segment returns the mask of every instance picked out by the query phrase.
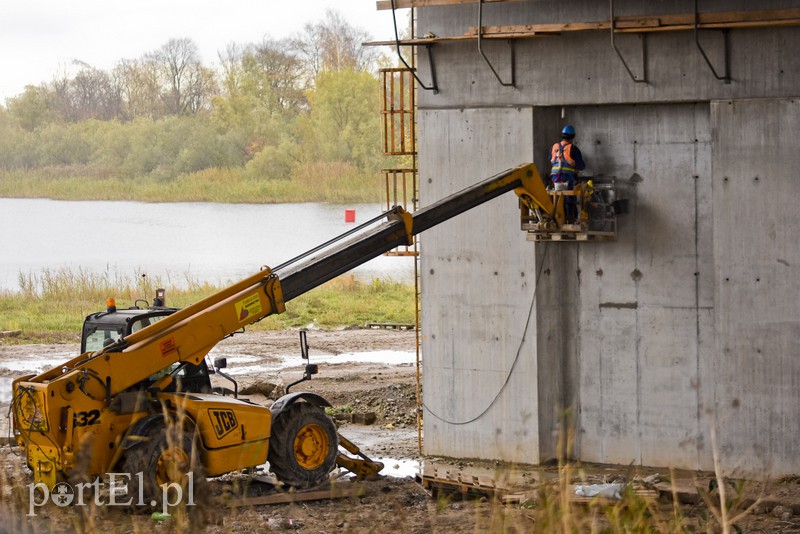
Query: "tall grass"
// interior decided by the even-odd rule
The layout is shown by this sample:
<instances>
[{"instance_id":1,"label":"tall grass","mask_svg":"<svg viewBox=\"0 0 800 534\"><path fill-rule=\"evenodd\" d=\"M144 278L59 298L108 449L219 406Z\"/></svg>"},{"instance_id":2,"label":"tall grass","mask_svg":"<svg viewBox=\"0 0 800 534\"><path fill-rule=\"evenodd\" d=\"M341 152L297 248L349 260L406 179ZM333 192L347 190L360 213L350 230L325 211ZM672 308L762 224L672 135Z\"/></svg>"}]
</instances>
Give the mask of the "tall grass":
<instances>
[{"instance_id":1,"label":"tall grass","mask_svg":"<svg viewBox=\"0 0 800 534\"><path fill-rule=\"evenodd\" d=\"M379 175L365 172L350 164L338 162L313 162L296 166L290 179L269 179L244 168L214 168L177 176L161 176L154 174L133 178L117 176L110 170L99 169L95 166L79 166L48 167L29 170L0 171L0 198L47 198L63 200L101 200L159 202L279 203L314 202L345 203L360 203L383 201Z\"/></svg>"},{"instance_id":2,"label":"tall grass","mask_svg":"<svg viewBox=\"0 0 800 534\"><path fill-rule=\"evenodd\" d=\"M138 298L151 301L158 287L167 287L167 305L183 308L208 296L223 288L187 277L183 280L152 278L136 273L128 276L117 272L98 273L84 269L71 270L64 268L19 275L19 293L0 292L0 330L21 330L23 335L13 338L14 342L49 341L77 341L83 320L86 315L105 309L107 297L114 297L118 308L134 306ZM366 321L414 323L414 286L390 281L375 280L370 283L363 283L345 275L329 282L287 303L285 313L271 316L251 327L262 330L276 330L295 327L335 328L344 326L363 325Z\"/></svg>"}]
</instances>

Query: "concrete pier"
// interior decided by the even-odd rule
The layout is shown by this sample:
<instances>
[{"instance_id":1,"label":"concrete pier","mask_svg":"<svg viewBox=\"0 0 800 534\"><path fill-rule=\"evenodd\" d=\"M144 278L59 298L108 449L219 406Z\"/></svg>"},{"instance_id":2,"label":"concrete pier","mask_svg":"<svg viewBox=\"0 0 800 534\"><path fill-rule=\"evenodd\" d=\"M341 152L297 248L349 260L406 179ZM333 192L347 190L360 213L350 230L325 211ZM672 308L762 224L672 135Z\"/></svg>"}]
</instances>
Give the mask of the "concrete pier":
<instances>
[{"instance_id":1,"label":"concrete pier","mask_svg":"<svg viewBox=\"0 0 800 534\"><path fill-rule=\"evenodd\" d=\"M609 31L589 31L513 40L516 87L502 87L477 51L476 40L437 43L432 50L439 92L419 91L419 162L422 206L516 164L534 160L543 174L549 170L548 153L564 124L574 125L590 174L614 177L631 210L619 220L619 239L610 243L531 243L520 230L515 197L507 195L431 230L422 237L422 316L426 454L538 463L555 457L569 435L568 455L589 461L698 469L712 468L712 428L725 470L777 475L800 473L800 252L798 243L800 187L800 26L700 31L701 45L719 70L728 56L731 83L716 79L697 48L692 31L617 34L617 46L634 74L648 83L634 83L611 44ZM579 0L555 3L535 0L484 5L484 26L609 20L608 4ZM418 34L462 35L477 23L477 4L418 9ZM673 2L637 2L617 1L616 16L653 16L690 10ZM492 40L482 45L502 79L510 79L512 58L507 40ZM703 1L702 11L732 11L752 8L748 1ZM798 7L797 2L764 1L758 10ZM427 54L419 53L419 76L429 77Z\"/></svg>"}]
</instances>

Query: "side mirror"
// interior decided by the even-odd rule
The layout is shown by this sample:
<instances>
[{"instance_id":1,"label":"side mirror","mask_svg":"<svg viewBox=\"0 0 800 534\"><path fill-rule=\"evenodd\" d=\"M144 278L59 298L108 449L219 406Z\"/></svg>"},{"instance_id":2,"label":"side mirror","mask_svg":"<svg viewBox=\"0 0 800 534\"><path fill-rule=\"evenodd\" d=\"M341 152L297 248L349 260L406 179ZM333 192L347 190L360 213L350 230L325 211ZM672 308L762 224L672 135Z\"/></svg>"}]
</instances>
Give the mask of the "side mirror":
<instances>
[{"instance_id":1,"label":"side mirror","mask_svg":"<svg viewBox=\"0 0 800 534\"><path fill-rule=\"evenodd\" d=\"M227 367L227 359L223 357L219 357L221 358L215 358L214 360L214 364L213 364L216 369L223 369Z\"/></svg>"}]
</instances>

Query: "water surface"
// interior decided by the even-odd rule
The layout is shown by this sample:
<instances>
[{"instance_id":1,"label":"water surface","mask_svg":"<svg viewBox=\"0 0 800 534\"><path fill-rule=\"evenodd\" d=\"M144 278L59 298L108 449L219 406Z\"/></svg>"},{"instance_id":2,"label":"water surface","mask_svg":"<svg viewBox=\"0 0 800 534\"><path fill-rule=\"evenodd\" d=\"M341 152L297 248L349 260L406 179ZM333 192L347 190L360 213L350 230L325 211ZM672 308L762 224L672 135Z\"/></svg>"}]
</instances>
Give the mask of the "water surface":
<instances>
[{"instance_id":1,"label":"water surface","mask_svg":"<svg viewBox=\"0 0 800 534\"><path fill-rule=\"evenodd\" d=\"M86 269L128 279L141 274L161 278L167 287L185 287L187 278L220 285L239 280L255 272L263 265L275 266L355 226L344 222L344 209L355 209L358 224L379 214L383 210L380 204L336 205L318 203L280 204L155 203L96 201L61 201L42 199L0 199L0 290L18 291L19 273L38 273L45 269ZM413 283L413 264L410 258L381 256L353 270L353 274L361 280L380 278Z\"/></svg>"}]
</instances>

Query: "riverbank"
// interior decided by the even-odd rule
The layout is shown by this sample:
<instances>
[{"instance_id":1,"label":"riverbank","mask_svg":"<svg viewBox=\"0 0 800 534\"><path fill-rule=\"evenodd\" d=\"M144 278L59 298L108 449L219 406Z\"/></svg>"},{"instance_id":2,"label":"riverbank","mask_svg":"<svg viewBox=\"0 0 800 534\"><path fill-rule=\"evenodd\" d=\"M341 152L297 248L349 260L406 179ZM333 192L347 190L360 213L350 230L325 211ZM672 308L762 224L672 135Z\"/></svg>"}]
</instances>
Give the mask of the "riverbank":
<instances>
[{"instance_id":1,"label":"riverbank","mask_svg":"<svg viewBox=\"0 0 800 534\"><path fill-rule=\"evenodd\" d=\"M49 166L26 170L0 170L0 198L46 198L56 200L95 200L161 202L196 202L265 204L284 203L319 202L339 204L346 203L374 203L386 201L381 175L367 173L343 162L299 164L288 179L269 179L244 168L211 168L175 176L151 174L137 177L118 176L109 170L87 165Z\"/></svg>"},{"instance_id":2,"label":"riverbank","mask_svg":"<svg viewBox=\"0 0 800 534\"><path fill-rule=\"evenodd\" d=\"M21 290L16 293L0 292L0 331L20 331L19 335L0 339L0 343L5 344L74 342L78 340L84 318L89 314L105 309L106 298L115 297L118 308L132 307L137 299L152 300L156 288L146 279L110 279L106 276L84 271L59 270L45 272L35 277L20 275ZM364 325L369 322L414 324L414 285L375 279L370 283L360 282L352 276L344 275L292 300L283 314L273 315L249 328L256 330L278 330L307 327L331 329ZM223 287L193 281L186 289L169 288L167 305L183 308L218 291Z\"/></svg>"}]
</instances>

